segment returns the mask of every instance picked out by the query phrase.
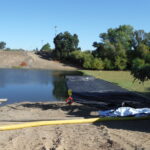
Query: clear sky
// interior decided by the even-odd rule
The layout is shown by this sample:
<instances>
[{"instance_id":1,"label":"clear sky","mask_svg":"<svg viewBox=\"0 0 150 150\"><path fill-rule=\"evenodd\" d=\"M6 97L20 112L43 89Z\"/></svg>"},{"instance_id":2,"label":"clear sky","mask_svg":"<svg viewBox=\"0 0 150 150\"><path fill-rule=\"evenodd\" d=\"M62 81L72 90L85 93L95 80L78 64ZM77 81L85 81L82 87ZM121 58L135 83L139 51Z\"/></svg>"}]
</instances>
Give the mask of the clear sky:
<instances>
[{"instance_id":1,"label":"clear sky","mask_svg":"<svg viewBox=\"0 0 150 150\"><path fill-rule=\"evenodd\" d=\"M7 47L14 48L21 48L31 50L36 48L40 48L45 43L49 42L52 48L54 47L53 43L53 39L55 35L55 31L54 26L57 26L57 33L61 32L68 31L73 34L73 33L77 33L80 41L79 45L82 49L86 50L93 49L92 44L95 41L99 41L99 33L106 32L108 28L114 28L124 24L131 25L136 29L143 29L147 32L150 32L150 0L0 0L0 41L4 41L7 43Z\"/></svg>"}]
</instances>

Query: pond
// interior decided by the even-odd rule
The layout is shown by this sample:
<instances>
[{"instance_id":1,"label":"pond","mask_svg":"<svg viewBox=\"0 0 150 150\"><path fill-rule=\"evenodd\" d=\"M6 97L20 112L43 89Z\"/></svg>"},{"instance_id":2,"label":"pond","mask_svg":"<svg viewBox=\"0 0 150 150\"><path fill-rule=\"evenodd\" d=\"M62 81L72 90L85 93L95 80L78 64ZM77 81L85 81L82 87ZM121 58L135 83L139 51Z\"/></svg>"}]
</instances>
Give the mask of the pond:
<instances>
[{"instance_id":1,"label":"pond","mask_svg":"<svg viewBox=\"0 0 150 150\"><path fill-rule=\"evenodd\" d=\"M67 90L65 76L68 75L77 75L82 74L80 72L70 71L61 71L41 70L37 70L17 69L0 69L0 99L2 98L6 98L9 100L4 104L9 104L18 102L27 101L37 102L40 101L60 101L64 100L67 96Z\"/></svg>"}]
</instances>

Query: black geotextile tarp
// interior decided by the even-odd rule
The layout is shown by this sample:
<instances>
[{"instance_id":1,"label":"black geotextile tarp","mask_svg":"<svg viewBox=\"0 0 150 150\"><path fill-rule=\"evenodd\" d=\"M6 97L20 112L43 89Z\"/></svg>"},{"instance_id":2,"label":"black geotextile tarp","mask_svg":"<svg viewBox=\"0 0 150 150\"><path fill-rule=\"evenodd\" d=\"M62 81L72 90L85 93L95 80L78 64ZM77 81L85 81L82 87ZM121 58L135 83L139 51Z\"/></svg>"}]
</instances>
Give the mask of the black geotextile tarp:
<instances>
[{"instance_id":1,"label":"black geotextile tarp","mask_svg":"<svg viewBox=\"0 0 150 150\"><path fill-rule=\"evenodd\" d=\"M128 106L134 107L137 108L146 107L150 107L150 100L140 95L135 93L136 92L131 92L118 86L115 84L99 79L89 76L68 76L66 77L67 81L67 87L73 91L73 95L72 96L76 102L83 103L99 104L100 105L107 108L108 107Z\"/></svg>"}]
</instances>

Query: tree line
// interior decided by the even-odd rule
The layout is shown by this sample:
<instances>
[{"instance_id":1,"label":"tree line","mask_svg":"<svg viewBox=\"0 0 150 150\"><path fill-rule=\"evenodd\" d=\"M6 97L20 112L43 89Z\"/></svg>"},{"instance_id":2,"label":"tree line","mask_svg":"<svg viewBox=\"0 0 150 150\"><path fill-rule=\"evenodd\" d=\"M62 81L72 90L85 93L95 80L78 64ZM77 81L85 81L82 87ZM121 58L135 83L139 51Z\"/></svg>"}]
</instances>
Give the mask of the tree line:
<instances>
[{"instance_id":1,"label":"tree line","mask_svg":"<svg viewBox=\"0 0 150 150\"><path fill-rule=\"evenodd\" d=\"M44 56L50 58L56 59L62 61L66 61L72 64L74 64L85 69L100 70L98 69L109 70L131 70L132 75L137 79L144 81L150 79L150 33L148 33L143 30L135 30L132 26L128 25L120 25L119 27L115 28L110 28L104 33L99 34L100 42L93 42L93 47L96 49L92 51L88 50L89 51L80 51L82 50L78 47L79 41L79 39L77 34L73 34L73 35L68 32L60 33L54 38L54 41L55 49L51 50L49 43L45 44L41 49L39 53Z\"/></svg>"}]
</instances>

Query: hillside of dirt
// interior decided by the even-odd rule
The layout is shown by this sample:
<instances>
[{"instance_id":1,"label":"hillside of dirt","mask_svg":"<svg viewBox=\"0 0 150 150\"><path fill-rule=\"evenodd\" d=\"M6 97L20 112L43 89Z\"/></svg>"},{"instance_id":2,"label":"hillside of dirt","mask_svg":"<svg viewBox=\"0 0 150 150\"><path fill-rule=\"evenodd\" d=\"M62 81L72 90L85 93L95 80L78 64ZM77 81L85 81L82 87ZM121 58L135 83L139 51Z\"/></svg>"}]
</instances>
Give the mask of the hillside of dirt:
<instances>
[{"instance_id":1,"label":"hillside of dirt","mask_svg":"<svg viewBox=\"0 0 150 150\"><path fill-rule=\"evenodd\" d=\"M41 58L33 52L29 51L8 51L0 50L0 60L1 60L0 64L0 68L22 68L39 69L43 69L60 70L74 70L77 68L67 65L63 64L57 61L50 60L46 60Z\"/></svg>"}]
</instances>

